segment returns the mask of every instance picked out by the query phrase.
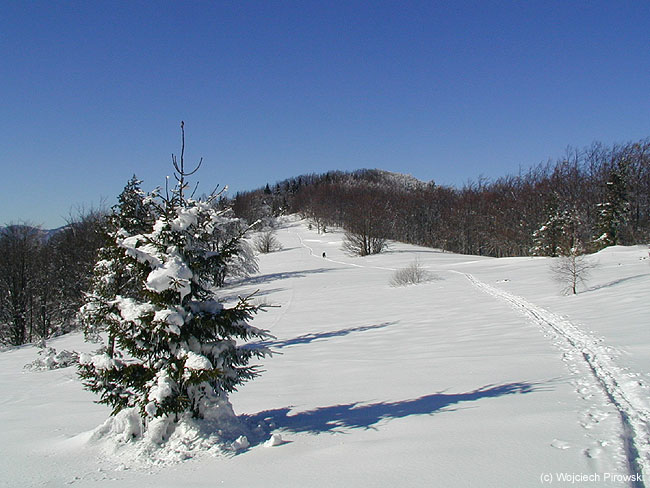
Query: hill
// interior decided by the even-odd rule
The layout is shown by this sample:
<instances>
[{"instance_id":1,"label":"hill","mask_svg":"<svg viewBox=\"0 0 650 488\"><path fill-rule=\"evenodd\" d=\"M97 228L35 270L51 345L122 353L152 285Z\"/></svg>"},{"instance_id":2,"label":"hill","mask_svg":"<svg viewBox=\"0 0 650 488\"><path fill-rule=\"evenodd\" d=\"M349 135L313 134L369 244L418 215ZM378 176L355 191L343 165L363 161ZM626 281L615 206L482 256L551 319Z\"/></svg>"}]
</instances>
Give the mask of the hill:
<instances>
[{"instance_id":1,"label":"hill","mask_svg":"<svg viewBox=\"0 0 650 488\"><path fill-rule=\"evenodd\" d=\"M412 177L375 169L350 172L333 171L322 174L304 175L251 191L237 194L233 200L235 213L250 222L267 221L280 215L297 214L310 218L319 226L334 226L353 231L368 227L375 238L385 238L459 253L498 257L536 255L554 256L579 242L591 252L613 245L630 245L650 242L650 139L637 142L608 147L596 143L582 150L568 150L566 158L537 165L516 175L506 175L498 179L470 181L461 188L437 185L434 181L422 182Z\"/></svg>"}]
</instances>

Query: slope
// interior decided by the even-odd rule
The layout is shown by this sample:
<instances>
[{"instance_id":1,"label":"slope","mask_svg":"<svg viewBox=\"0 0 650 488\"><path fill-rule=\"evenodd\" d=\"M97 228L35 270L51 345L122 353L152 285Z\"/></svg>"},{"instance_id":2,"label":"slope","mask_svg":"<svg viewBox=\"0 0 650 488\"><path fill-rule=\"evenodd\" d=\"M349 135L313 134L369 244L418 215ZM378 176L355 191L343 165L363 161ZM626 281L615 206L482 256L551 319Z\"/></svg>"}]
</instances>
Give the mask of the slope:
<instances>
[{"instance_id":1,"label":"slope","mask_svg":"<svg viewBox=\"0 0 650 488\"><path fill-rule=\"evenodd\" d=\"M269 449L258 443L235 456L202 456L173 465L132 464L116 458L102 447L88 442L87 432L101 424L108 411L92 402L92 396L81 389L72 369L25 373L21 367L35 358L36 350L29 346L0 353L1 425L0 456L1 486L243 486L536 486L550 474L561 487L560 475L600 476L599 486L629 486L630 462L620 413L584 363L558 344L558 333L544 329L500 298L500 291L569 318L573 324L588 324L606 337L601 346L611 352L608 357L617 364L616 374L637 382L635 393L642 397L647 383L649 334L643 326L647 322L648 266L642 248L619 248L601 253L591 289L576 297L561 297L548 273L547 259L513 258L505 260L456 255L395 243L387 254L353 259L340 250L342 234L310 232L303 222L287 221L278 234L285 250L261 257L259 275L224 289L226 300L258 290L258 299L278 306L255 318L254 325L271 330L276 337L269 346L278 353L264 363L265 375L245 386L231 398L237 412L252 425L259 424L281 434L286 443ZM402 288L389 287L392 270L408 265L416 257L440 278L427 284ZM93 349L74 335L52 341L57 349ZM615 328L608 319L616 311L625 318L623 327ZM464 272L490 287L490 294L473 285Z\"/></svg>"}]
</instances>

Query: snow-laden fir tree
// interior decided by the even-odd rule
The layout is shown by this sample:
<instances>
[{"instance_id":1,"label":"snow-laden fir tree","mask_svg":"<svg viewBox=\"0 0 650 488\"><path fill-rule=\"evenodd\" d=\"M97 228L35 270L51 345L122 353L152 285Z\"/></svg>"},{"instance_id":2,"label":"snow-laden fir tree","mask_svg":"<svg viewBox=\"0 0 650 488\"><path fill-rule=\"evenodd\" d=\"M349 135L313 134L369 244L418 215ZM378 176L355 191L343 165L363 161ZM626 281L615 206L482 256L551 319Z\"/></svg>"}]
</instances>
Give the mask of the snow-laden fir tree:
<instances>
[{"instance_id":1,"label":"snow-laden fir tree","mask_svg":"<svg viewBox=\"0 0 650 488\"><path fill-rule=\"evenodd\" d=\"M598 205L599 209L599 215L597 227L598 234L594 240L595 244L601 248L613 245L617 245L621 239L621 234L627 222L630 208L627 189L627 163L624 161L619 161L612 170L606 185L605 198L603 202Z\"/></svg>"},{"instance_id":2,"label":"snow-laden fir tree","mask_svg":"<svg viewBox=\"0 0 650 488\"><path fill-rule=\"evenodd\" d=\"M120 323L119 314L115 307L115 299L119 296L126 296L143 298L145 271L136 261L127 256L127 250L118 243L129 237L150 232L156 217L155 208L151 196L146 195L140 186L142 182L134 175L128 182L118 198L118 204L112 208L112 212L105 220L103 231L106 244L99 250L98 258L93 271L92 289L86 293L84 303L80 311L79 317L87 338L100 341L99 333L105 332L108 337L107 354L113 358L116 333Z\"/></svg>"},{"instance_id":3,"label":"snow-laden fir tree","mask_svg":"<svg viewBox=\"0 0 650 488\"><path fill-rule=\"evenodd\" d=\"M579 223L576 210L569 208L565 205L560 204L559 197L553 192L545 206L545 212L547 218L543 225L533 233L533 246L530 253L536 256L545 256L556 257L568 253L573 246L577 238L577 234Z\"/></svg>"},{"instance_id":4,"label":"snow-laden fir tree","mask_svg":"<svg viewBox=\"0 0 650 488\"><path fill-rule=\"evenodd\" d=\"M145 432L150 425L173 422L183 418L234 418L227 396L241 384L259 375L258 366L248 364L251 359L264 357L269 351L263 348L245 348L244 343L253 338L269 338L267 333L247 323L259 309L243 298L233 307L227 308L219 303L213 291L216 277L227 261L238 252L241 233L234 236L216 252L211 243L222 227L233 220L214 205L215 193L204 199L188 198L186 177L191 174L184 171L184 130L180 162L173 157L177 185L163 196L150 195L140 200L154 207L155 222L138 229L121 227L113 233L112 253L98 264L94 288L81 312L86 322L93 321L112 336L114 344L93 355L83 355L80 359L79 373L88 389L101 395L99 401L112 407L114 415L126 408L138 413L142 430L135 429L134 434ZM116 270L125 273L129 287L104 286L116 280ZM115 220L128 224L129 206L123 204Z\"/></svg>"}]
</instances>

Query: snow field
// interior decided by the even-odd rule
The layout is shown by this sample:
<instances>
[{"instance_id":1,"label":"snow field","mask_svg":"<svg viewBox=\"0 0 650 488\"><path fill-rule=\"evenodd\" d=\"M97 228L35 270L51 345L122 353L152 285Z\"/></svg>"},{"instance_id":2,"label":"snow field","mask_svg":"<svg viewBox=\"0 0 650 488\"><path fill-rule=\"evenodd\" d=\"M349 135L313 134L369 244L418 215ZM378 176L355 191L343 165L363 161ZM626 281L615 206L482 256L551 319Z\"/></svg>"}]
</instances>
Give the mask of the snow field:
<instances>
[{"instance_id":1,"label":"snow field","mask_svg":"<svg viewBox=\"0 0 650 488\"><path fill-rule=\"evenodd\" d=\"M277 338L267 343L277 354L263 362L266 372L230 397L236 412L251 425L261 424L268 436L234 456L210 455L160 467L125 463L88 440L90 432L104 422L108 409L92 403L94 396L82 389L73 369L24 373L22 366L36 359L36 348L26 347L0 353L0 415L3 428L0 437L0 486L210 486L249 487L298 486L539 486L542 473L599 473L630 474L619 413L576 350L558 347L558 332L543 328L498 295L501 291L568 320L591 337L604 337L601 346L616 367L615 376L639 383L636 394L645 398L650 337L647 327L649 263L639 260L640 248L613 248L597 255L601 262L589 284L593 289L572 297L563 297L548 272L549 259L493 259L450 254L395 243L387 254L352 259L340 250L342 233L317 234L301 222L288 222L277 234L285 250L260 257L259 275L218 292L232 299L259 289L257 300L280 306L258 315L252 325L270 330ZM422 265L443 279L415 286L394 288L388 284L393 270L409 265L417 254ZM52 347L83 352L93 349L74 335L52 341ZM491 294L470 283L464 272L490 287ZM265 442L272 434L281 435L281 443ZM618 481L600 486L629 486Z\"/></svg>"}]
</instances>

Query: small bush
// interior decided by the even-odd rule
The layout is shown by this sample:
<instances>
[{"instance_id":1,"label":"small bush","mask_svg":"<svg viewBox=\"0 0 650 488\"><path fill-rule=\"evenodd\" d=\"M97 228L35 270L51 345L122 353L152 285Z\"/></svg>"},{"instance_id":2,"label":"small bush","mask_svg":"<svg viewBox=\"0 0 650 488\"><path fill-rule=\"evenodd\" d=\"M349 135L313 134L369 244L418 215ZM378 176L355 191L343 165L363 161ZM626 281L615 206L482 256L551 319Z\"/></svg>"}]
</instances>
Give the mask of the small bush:
<instances>
[{"instance_id":1,"label":"small bush","mask_svg":"<svg viewBox=\"0 0 650 488\"><path fill-rule=\"evenodd\" d=\"M254 246L257 251L264 254L273 252L278 251L282 249L282 245L275 236L275 232L273 230L264 232L257 236L254 242Z\"/></svg>"},{"instance_id":2,"label":"small bush","mask_svg":"<svg viewBox=\"0 0 650 488\"><path fill-rule=\"evenodd\" d=\"M390 285L394 287L403 286L407 286L432 281L438 279L434 274L424 268L417 257L409 266L396 270L393 275L390 281Z\"/></svg>"}]
</instances>

